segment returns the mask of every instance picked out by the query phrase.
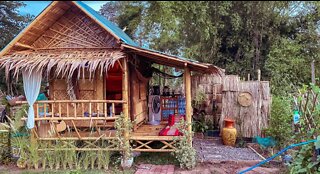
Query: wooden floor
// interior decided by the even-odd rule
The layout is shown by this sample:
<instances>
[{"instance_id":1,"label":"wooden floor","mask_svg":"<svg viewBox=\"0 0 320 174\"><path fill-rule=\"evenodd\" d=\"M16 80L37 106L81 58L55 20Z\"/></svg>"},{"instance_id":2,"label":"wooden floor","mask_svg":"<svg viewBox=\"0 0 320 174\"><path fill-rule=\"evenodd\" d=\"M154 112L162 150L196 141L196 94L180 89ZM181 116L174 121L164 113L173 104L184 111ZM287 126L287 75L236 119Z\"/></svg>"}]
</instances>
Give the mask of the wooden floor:
<instances>
[{"instance_id":1,"label":"wooden floor","mask_svg":"<svg viewBox=\"0 0 320 174\"><path fill-rule=\"evenodd\" d=\"M60 133L57 137L57 135L53 136L49 136L46 132L48 132L43 130L38 130L37 132L38 138L39 138L43 140L60 139L74 139L72 140L79 139L96 139L100 137L100 138L105 139L111 139L115 137L116 130L107 130L90 132L90 130L86 131L70 132ZM161 122L161 124L159 125L155 125L143 124L139 126L136 130L131 133L130 139L135 140L172 140L174 136L159 136L159 132L167 125L167 122ZM44 129L44 126L40 127Z\"/></svg>"},{"instance_id":2,"label":"wooden floor","mask_svg":"<svg viewBox=\"0 0 320 174\"><path fill-rule=\"evenodd\" d=\"M154 125L144 124L139 127L138 128L138 129L133 132L131 137L130 138L130 139L135 140L173 140L174 136L159 136L159 132L167 125L167 121L164 121L163 123L162 121L160 125Z\"/></svg>"},{"instance_id":3,"label":"wooden floor","mask_svg":"<svg viewBox=\"0 0 320 174\"><path fill-rule=\"evenodd\" d=\"M158 136L160 131L167 125L167 122L161 122L160 125L154 125L144 124L138 127L138 129L133 132L133 135L136 136Z\"/></svg>"}]
</instances>

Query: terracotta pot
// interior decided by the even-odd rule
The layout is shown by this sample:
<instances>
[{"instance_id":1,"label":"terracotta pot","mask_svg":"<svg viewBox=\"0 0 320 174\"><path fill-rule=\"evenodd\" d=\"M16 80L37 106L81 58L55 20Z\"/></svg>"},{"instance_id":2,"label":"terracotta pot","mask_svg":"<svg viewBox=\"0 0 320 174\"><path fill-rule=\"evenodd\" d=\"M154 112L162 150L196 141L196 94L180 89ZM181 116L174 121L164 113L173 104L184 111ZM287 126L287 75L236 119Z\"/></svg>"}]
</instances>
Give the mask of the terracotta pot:
<instances>
[{"instance_id":1,"label":"terracotta pot","mask_svg":"<svg viewBox=\"0 0 320 174\"><path fill-rule=\"evenodd\" d=\"M236 139L237 135L237 131L234 127L234 120L230 119L224 119L225 123L225 126L222 131L222 136L223 144L229 146L235 146Z\"/></svg>"}]
</instances>

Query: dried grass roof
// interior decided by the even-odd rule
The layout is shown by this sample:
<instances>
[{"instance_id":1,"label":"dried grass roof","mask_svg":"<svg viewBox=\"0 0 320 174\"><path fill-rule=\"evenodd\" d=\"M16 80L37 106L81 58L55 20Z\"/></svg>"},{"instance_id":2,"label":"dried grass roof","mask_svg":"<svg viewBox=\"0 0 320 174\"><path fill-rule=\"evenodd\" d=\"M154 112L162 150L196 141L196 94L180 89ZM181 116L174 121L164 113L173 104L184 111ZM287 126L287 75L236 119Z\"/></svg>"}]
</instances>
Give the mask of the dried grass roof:
<instances>
[{"instance_id":1,"label":"dried grass roof","mask_svg":"<svg viewBox=\"0 0 320 174\"><path fill-rule=\"evenodd\" d=\"M111 67L120 59L125 57L125 54L119 50L92 50L85 49L81 50L49 50L27 51L22 51L11 54L6 55L1 58L0 67L6 69L6 76L8 76L10 71L14 71L14 76L17 77L19 73L22 69L26 70L30 72L33 70L42 71L40 72L46 71L48 75L52 70L55 75L61 75L65 77L71 78L76 69L84 69L86 68L92 73L97 70L101 70L100 71L101 76L105 72ZM78 71L78 79L80 76L80 71Z\"/></svg>"}]
</instances>

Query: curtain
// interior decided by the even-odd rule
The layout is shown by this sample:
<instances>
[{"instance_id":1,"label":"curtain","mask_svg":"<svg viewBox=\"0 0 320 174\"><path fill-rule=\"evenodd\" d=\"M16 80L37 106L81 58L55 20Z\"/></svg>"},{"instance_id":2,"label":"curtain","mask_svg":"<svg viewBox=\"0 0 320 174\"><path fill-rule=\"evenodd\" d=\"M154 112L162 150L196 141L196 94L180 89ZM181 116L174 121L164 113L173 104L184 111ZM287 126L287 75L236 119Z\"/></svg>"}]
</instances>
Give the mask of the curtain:
<instances>
[{"instance_id":1,"label":"curtain","mask_svg":"<svg viewBox=\"0 0 320 174\"><path fill-rule=\"evenodd\" d=\"M40 91L41 81L42 76L41 71L38 71L34 69L31 71L22 70L23 79L23 83L24 91L27 101L29 105L28 116L27 122L27 126L30 130L31 129L34 127L34 110L33 105L35 102L38 96Z\"/></svg>"}]
</instances>

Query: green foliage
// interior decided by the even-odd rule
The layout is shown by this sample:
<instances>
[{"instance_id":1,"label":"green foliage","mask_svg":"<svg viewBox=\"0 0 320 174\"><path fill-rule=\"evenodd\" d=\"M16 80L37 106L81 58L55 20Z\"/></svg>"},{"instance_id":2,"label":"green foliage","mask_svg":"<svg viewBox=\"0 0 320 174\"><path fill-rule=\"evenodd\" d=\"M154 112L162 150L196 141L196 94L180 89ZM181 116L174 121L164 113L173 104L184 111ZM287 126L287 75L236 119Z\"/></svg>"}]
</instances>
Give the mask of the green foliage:
<instances>
[{"instance_id":1,"label":"green foliage","mask_svg":"<svg viewBox=\"0 0 320 174\"><path fill-rule=\"evenodd\" d=\"M133 125L130 119L126 119L125 117L126 117L122 112L120 115L115 121L114 125L117 131L116 132L116 137L118 141L117 146L120 149L122 149L122 155L125 161L131 158L132 156L132 148L128 139L132 131Z\"/></svg>"},{"instance_id":2,"label":"green foliage","mask_svg":"<svg viewBox=\"0 0 320 174\"><path fill-rule=\"evenodd\" d=\"M192 107L197 109L200 110L203 103L206 99L206 97L205 92L199 89L197 89L196 94L193 100L192 101Z\"/></svg>"},{"instance_id":3,"label":"green foliage","mask_svg":"<svg viewBox=\"0 0 320 174\"><path fill-rule=\"evenodd\" d=\"M245 78L249 72L252 78L256 79L257 69L261 69L262 80L271 80L272 91L279 95L292 91L292 86L299 85L310 80L310 61L315 59L316 67L320 65L319 58L319 12L320 3L315 1L274 1L270 2L258 1L206 1L194 2L172 1L158 1L132 2L108 2L100 11L106 16L111 15L115 22L121 26L125 23L128 33L141 45L146 45L156 50L214 64L222 68L226 69L226 73L238 74ZM106 9L109 13L103 13ZM318 77L320 72L316 72Z\"/></svg>"},{"instance_id":4,"label":"green foliage","mask_svg":"<svg viewBox=\"0 0 320 174\"><path fill-rule=\"evenodd\" d=\"M279 41L279 43L275 43L270 52L268 56L268 59L266 63L266 69L270 72L271 78L271 92L276 95L285 95L289 93L294 93L296 86L300 86L311 81L310 63L309 56L305 53L304 49L304 45L301 45L298 40L294 40L284 38Z\"/></svg>"},{"instance_id":5,"label":"green foliage","mask_svg":"<svg viewBox=\"0 0 320 174\"><path fill-rule=\"evenodd\" d=\"M283 148L291 143L291 136L287 136L292 134L292 117L293 113L291 109L291 102L292 102L289 98L285 97L283 97L273 96L272 101L271 110L271 114L269 123L269 127L266 130L266 135L274 138L276 139L278 148Z\"/></svg>"},{"instance_id":6,"label":"green foliage","mask_svg":"<svg viewBox=\"0 0 320 174\"><path fill-rule=\"evenodd\" d=\"M26 4L20 1L0 1L1 10L0 13L0 31L1 35L0 40L0 50L2 50L20 31L30 22L32 17L30 16L22 16L18 13L18 9ZM18 81L13 81L11 76L9 79L5 79L5 76L4 69L0 69L0 90L7 93L12 95L15 94L22 94L22 83L21 79Z\"/></svg>"},{"instance_id":7,"label":"green foliage","mask_svg":"<svg viewBox=\"0 0 320 174\"><path fill-rule=\"evenodd\" d=\"M187 129L187 125L188 126L182 118L178 125L179 132L180 131L183 135L184 136L175 137L174 141L176 145L176 149L173 153L178 161L179 161L180 167L183 168L191 169L195 167L196 165L196 153L195 149L189 144L193 141L192 140L193 133L190 134Z\"/></svg>"},{"instance_id":8,"label":"green foliage","mask_svg":"<svg viewBox=\"0 0 320 174\"><path fill-rule=\"evenodd\" d=\"M318 102L320 97L320 87L313 84L309 85L303 85L302 87L296 95L298 99L298 102L300 114L300 120L298 125L296 125L297 129L293 135L292 139L299 142L305 140L316 139L319 134L320 136L320 116L319 118L320 112L320 106ZM320 157L316 155L315 148L317 144L311 143L312 144L305 145L297 149L297 153L294 154L293 162L290 166L290 173L320 173Z\"/></svg>"},{"instance_id":9,"label":"green foliage","mask_svg":"<svg viewBox=\"0 0 320 174\"><path fill-rule=\"evenodd\" d=\"M192 128L194 132L199 132L203 133L209 129L209 127L206 122L205 118L205 114L204 113L200 113L197 118L198 118L198 120L194 120L192 123Z\"/></svg>"},{"instance_id":10,"label":"green foliage","mask_svg":"<svg viewBox=\"0 0 320 174\"><path fill-rule=\"evenodd\" d=\"M311 174L320 172L320 156L316 157L314 155L314 146L311 144L307 145L302 146L295 156L294 161L290 166L290 174L296 174L301 173L306 174L304 173ZM315 160L312 159L316 158L315 159Z\"/></svg>"}]
</instances>

